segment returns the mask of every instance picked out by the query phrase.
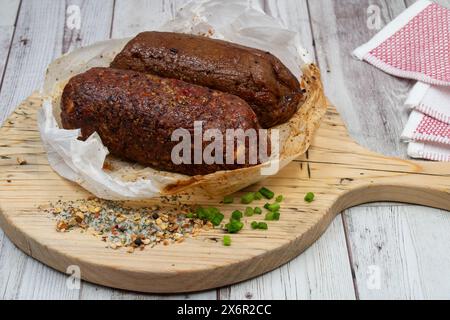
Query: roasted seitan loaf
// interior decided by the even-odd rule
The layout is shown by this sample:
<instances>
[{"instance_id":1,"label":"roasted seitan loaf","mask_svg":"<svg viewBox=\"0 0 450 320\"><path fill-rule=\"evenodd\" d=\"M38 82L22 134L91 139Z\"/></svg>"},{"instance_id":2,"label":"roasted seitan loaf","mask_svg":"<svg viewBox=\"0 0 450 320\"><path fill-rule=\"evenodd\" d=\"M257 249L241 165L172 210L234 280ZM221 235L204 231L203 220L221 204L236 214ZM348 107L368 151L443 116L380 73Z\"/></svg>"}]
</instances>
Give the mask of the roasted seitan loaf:
<instances>
[{"instance_id":1,"label":"roasted seitan loaf","mask_svg":"<svg viewBox=\"0 0 450 320\"><path fill-rule=\"evenodd\" d=\"M197 36L185 34L160 32L143 32L130 41L116 57L110 66L114 68L132 70L181 80L239 96L249 104L256 114L261 125L266 129L288 121L298 109L304 100L303 94L298 80L280 60L268 52L246 47L228 42Z\"/></svg>"},{"instance_id":2,"label":"roasted seitan loaf","mask_svg":"<svg viewBox=\"0 0 450 320\"><path fill-rule=\"evenodd\" d=\"M67 129L81 129L82 139L87 139L92 133L97 132L110 152L118 157L158 169L194 176L207 174L222 170L231 170L249 166L248 157L245 164L194 164L194 143L191 144L191 164L176 165L171 158L172 149L180 142L170 141L173 131L182 127L194 133L194 121L203 121L203 131L210 129L218 129L224 136L227 129L260 129L257 117L249 105L239 97L204 87L191 84L180 80L164 78L133 71L107 68L94 68L84 73L73 77L65 87L62 97L62 111L61 115L63 127ZM211 142L203 142L202 150ZM245 149L248 156L248 144Z\"/></svg>"}]
</instances>

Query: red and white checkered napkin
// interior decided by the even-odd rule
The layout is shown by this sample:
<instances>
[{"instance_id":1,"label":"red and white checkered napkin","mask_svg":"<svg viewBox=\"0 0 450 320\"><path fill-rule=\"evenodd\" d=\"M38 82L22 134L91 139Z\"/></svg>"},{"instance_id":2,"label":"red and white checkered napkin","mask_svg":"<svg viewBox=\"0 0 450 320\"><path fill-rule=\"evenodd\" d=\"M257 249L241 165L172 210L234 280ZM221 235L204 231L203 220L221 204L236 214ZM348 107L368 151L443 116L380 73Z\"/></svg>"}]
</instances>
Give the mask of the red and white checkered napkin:
<instances>
[{"instance_id":1,"label":"red and white checkered napkin","mask_svg":"<svg viewBox=\"0 0 450 320\"><path fill-rule=\"evenodd\" d=\"M401 138L409 143L408 154L412 157L440 161L450 161L450 10L440 6L427 0L419 0L390 23L366 44L356 49L352 54L357 58L368 62L387 73L404 78L415 79L419 81L411 92L405 105L412 110L410 118Z\"/></svg>"},{"instance_id":2,"label":"red and white checkered napkin","mask_svg":"<svg viewBox=\"0 0 450 320\"><path fill-rule=\"evenodd\" d=\"M405 104L410 110L415 110L445 123L450 124L450 87L436 86L431 86L424 83L418 82L411 91Z\"/></svg>"},{"instance_id":3,"label":"red and white checkered napkin","mask_svg":"<svg viewBox=\"0 0 450 320\"><path fill-rule=\"evenodd\" d=\"M442 122L436 119L417 111L412 111L411 115L402 135L402 139L409 142L408 153L411 157L428 159L438 161L450 161L450 124Z\"/></svg>"},{"instance_id":4,"label":"red and white checkered napkin","mask_svg":"<svg viewBox=\"0 0 450 320\"><path fill-rule=\"evenodd\" d=\"M353 53L357 58L368 62L390 74L404 78L408 78L435 85L450 86L450 10L426 0L419 0L389 24L370 41L357 49Z\"/></svg>"},{"instance_id":5,"label":"red and white checkered napkin","mask_svg":"<svg viewBox=\"0 0 450 320\"><path fill-rule=\"evenodd\" d=\"M409 120L402 135L404 141L409 142L408 153L411 157L417 158L421 158L438 161L450 161L450 87L444 87L432 86L419 82L415 86L411 92L405 104L407 108L412 110Z\"/></svg>"}]
</instances>

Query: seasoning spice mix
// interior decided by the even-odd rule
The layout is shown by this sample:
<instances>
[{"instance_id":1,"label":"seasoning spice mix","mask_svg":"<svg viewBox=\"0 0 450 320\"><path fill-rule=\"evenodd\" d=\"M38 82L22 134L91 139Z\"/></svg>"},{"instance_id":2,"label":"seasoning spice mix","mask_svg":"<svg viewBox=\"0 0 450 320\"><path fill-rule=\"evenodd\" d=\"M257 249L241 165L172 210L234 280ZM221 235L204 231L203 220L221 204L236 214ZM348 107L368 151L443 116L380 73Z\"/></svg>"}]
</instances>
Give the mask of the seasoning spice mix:
<instances>
[{"instance_id":1,"label":"seasoning spice mix","mask_svg":"<svg viewBox=\"0 0 450 320\"><path fill-rule=\"evenodd\" d=\"M182 243L187 236L195 237L201 230L207 230L214 227L211 223L193 217L189 218L187 216L191 210L189 206L183 205L140 207L127 205L123 202L108 201L95 198L85 200L79 200L66 202L60 201L52 205L44 211L52 214L56 220L56 229L60 232L67 232L74 229L79 229L83 232L89 232L99 237L108 244L109 248L116 249L126 246L131 254L136 248L143 249L147 246L153 247L158 244L168 245L174 243Z\"/></svg>"}]
</instances>

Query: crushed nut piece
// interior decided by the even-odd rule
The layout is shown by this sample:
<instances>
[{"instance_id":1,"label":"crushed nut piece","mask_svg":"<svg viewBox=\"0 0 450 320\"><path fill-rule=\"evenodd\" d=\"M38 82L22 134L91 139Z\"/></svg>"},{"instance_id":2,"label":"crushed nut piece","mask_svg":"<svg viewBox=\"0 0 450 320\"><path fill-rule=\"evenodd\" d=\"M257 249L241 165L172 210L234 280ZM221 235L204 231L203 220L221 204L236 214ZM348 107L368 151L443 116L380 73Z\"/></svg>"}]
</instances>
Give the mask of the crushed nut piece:
<instances>
[{"instance_id":1,"label":"crushed nut piece","mask_svg":"<svg viewBox=\"0 0 450 320\"><path fill-rule=\"evenodd\" d=\"M16 159L18 164L22 166L22 165L26 165L27 163L28 162L24 159L22 158L18 158Z\"/></svg>"},{"instance_id":2,"label":"crushed nut piece","mask_svg":"<svg viewBox=\"0 0 450 320\"><path fill-rule=\"evenodd\" d=\"M75 218L77 222L77 223L81 223L84 219L84 214L82 212L78 212L75 214Z\"/></svg>"},{"instance_id":3,"label":"crushed nut piece","mask_svg":"<svg viewBox=\"0 0 450 320\"><path fill-rule=\"evenodd\" d=\"M62 232L66 230L67 230L68 226L68 224L67 223L63 221L59 221L57 224L56 229L57 227L57 230Z\"/></svg>"}]
</instances>

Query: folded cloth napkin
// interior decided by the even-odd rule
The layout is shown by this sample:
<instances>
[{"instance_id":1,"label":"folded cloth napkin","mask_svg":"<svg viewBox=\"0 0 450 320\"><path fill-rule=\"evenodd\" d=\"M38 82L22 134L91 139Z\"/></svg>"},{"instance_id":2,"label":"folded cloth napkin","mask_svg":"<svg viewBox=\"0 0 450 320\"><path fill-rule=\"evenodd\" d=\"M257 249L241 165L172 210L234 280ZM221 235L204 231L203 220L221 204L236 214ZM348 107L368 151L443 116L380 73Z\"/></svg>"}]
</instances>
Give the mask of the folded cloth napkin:
<instances>
[{"instance_id":1,"label":"folded cloth napkin","mask_svg":"<svg viewBox=\"0 0 450 320\"><path fill-rule=\"evenodd\" d=\"M450 10L427 0L419 0L390 23L368 42L354 51L353 55L357 58L368 62L387 73L404 78L414 79L419 81L411 92L405 105L412 110L410 118L401 138L409 143L408 155L412 157L440 161L450 161Z\"/></svg>"},{"instance_id":2,"label":"folded cloth napkin","mask_svg":"<svg viewBox=\"0 0 450 320\"><path fill-rule=\"evenodd\" d=\"M353 55L359 59L364 60L390 74L404 78L408 78L435 85L450 86L450 10L426 0L420 0L411 6L390 23L368 42L354 51Z\"/></svg>"},{"instance_id":3,"label":"folded cloth napkin","mask_svg":"<svg viewBox=\"0 0 450 320\"><path fill-rule=\"evenodd\" d=\"M443 87L431 86L424 83L418 82L410 93L405 105L408 109L413 110L401 138L405 141L409 142L408 151L408 155L414 158L420 158L438 161L446 161L450 162L450 87Z\"/></svg>"},{"instance_id":4,"label":"folded cloth napkin","mask_svg":"<svg viewBox=\"0 0 450 320\"><path fill-rule=\"evenodd\" d=\"M405 103L405 106L412 110L416 110L422 113L445 123L450 124L450 87L437 86L433 86L420 82L418 82L411 91Z\"/></svg>"},{"instance_id":5,"label":"folded cloth napkin","mask_svg":"<svg viewBox=\"0 0 450 320\"><path fill-rule=\"evenodd\" d=\"M414 158L424 159L428 160L446 162L450 162L450 150L448 147L437 144L415 142L411 142L408 146L408 155Z\"/></svg>"},{"instance_id":6,"label":"folded cloth napkin","mask_svg":"<svg viewBox=\"0 0 450 320\"><path fill-rule=\"evenodd\" d=\"M403 140L411 141L411 140L415 141L437 143L445 145L450 146L450 124L445 123L417 111L412 111L411 115L403 132L402 137Z\"/></svg>"}]
</instances>

